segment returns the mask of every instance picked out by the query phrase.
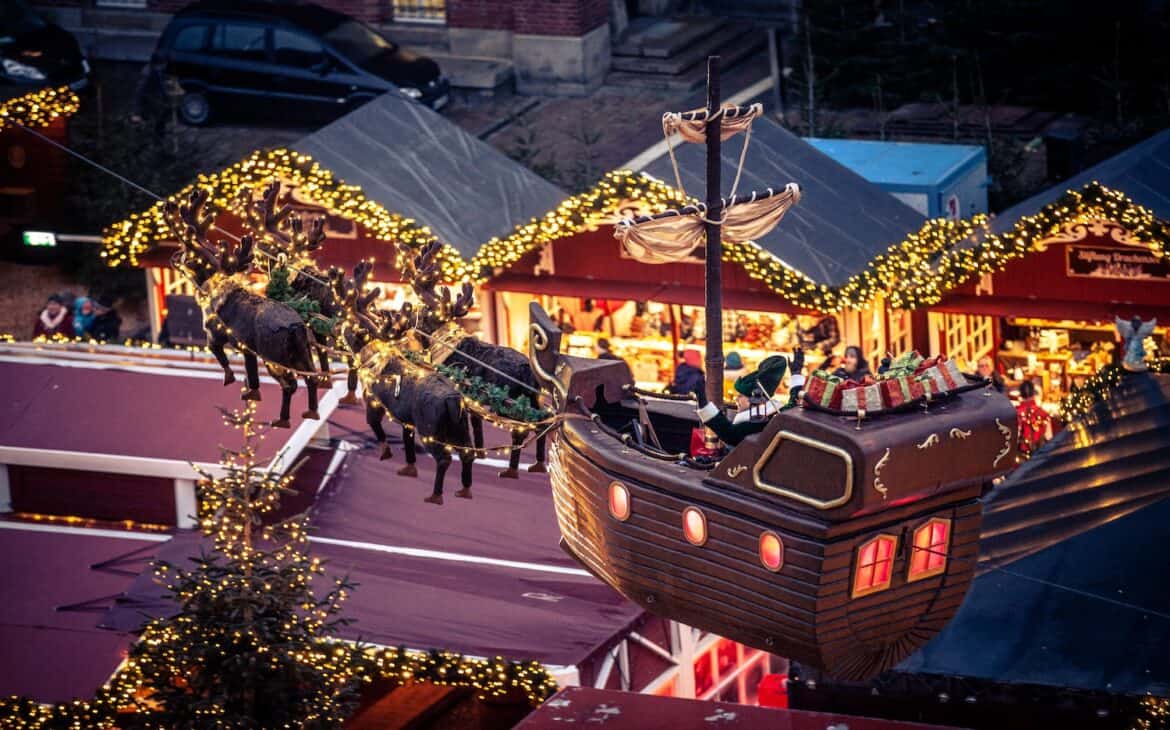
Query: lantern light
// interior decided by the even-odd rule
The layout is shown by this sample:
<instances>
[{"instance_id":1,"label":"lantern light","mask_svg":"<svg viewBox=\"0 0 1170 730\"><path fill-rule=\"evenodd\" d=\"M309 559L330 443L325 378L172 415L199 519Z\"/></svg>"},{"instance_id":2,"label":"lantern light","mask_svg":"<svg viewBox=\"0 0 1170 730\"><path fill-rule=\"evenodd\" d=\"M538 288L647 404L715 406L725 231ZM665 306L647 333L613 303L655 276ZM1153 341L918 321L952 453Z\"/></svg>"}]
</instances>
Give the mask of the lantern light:
<instances>
[{"instance_id":1,"label":"lantern light","mask_svg":"<svg viewBox=\"0 0 1170 730\"><path fill-rule=\"evenodd\" d=\"M609 498L608 502L610 514L616 519L620 521L624 521L628 519L631 509L631 500L628 489L624 484L615 481L610 484L609 491Z\"/></svg>"},{"instance_id":2,"label":"lantern light","mask_svg":"<svg viewBox=\"0 0 1170 730\"><path fill-rule=\"evenodd\" d=\"M682 513L682 520L684 536L691 544L698 546L704 545L708 538L706 517L701 510L695 507L689 506L684 509Z\"/></svg>"},{"instance_id":3,"label":"lantern light","mask_svg":"<svg viewBox=\"0 0 1170 730\"><path fill-rule=\"evenodd\" d=\"M771 531L766 531L759 537L759 555L762 565L771 571L777 572L783 567L784 549L782 541L776 533Z\"/></svg>"}]
</instances>

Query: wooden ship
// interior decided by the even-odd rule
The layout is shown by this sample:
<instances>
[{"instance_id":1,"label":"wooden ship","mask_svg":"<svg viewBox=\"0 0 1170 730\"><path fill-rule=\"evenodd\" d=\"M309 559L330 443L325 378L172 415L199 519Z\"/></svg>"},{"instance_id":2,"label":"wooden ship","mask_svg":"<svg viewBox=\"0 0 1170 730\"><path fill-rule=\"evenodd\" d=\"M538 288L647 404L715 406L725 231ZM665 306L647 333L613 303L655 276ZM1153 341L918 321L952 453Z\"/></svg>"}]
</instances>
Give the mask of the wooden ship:
<instances>
[{"instance_id":1,"label":"wooden ship","mask_svg":"<svg viewBox=\"0 0 1170 730\"><path fill-rule=\"evenodd\" d=\"M934 636L956 614L975 572L982 515L979 497L1016 462L1016 416L1010 401L981 383L942 397L909 403L901 412L863 419L805 407L780 411L762 432L748 437L712 466L687 456L692 429L698 425L694 402L639 392L626 362L572 357L560 353L561 330L535 302L530 307L529 355L535 370L563 418L550 454L549 469L563 547L593 574L651 612L817 668L837 678L861 681L892 667ZM737 202L719 199L717 184L706 205L707 247L708 396L719 398L721 354L718 257L721 242L716 215ZM719 134L707 134L711 178L710 149Z\"/></svg>"}]
</instances>

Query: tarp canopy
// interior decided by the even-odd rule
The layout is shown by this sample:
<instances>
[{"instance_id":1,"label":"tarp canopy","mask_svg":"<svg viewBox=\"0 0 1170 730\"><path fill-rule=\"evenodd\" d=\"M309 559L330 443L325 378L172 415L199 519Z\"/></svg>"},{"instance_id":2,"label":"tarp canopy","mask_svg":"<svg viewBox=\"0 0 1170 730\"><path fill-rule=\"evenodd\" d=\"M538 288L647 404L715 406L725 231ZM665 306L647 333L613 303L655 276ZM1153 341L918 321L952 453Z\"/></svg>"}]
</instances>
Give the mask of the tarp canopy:
<instances>
[{"instance_id":1,"label":"tarp canopy","mask_svg":"<svg viewBox=\"0 0 1170 730\"><path fill-rule=\"evenodd\" d=\"M837 286L865 268L873 258L920 229L925 220L918 212L810 145L765 116L755 121L738 194L780 188L792 181L800 185L802 197L777 227L754 243L818 283ZM706 174L704 145L678 144L675 151L686 192L701 199L704 195ZM738 136L721 146L723 193L729 193L739 160L743 136ZM643 171L674 187L675 177L669 156L665 153L646 167Z\"/></svg>"},{"instance_id":2,"label":"tarp canopy","mask_svg":"<svg viewBox=\"0 0 1170 730\"><path fill-rule=\"evenodd\" d=\"M935 639L900 665L899 671L971 677L1007 683L1039 684L1128 695L1170 695L1170 590L1164 546L1170 541L1170 407L1170 375L1128 375L1112 397L1046 445L986 498L978 575L956 617Z\"/></svg>"},{"instance_id":3,"label":"tarp canopy","mask_svg":"<svg viewBox=\"0 0 1170 730\"><path fill-rule=\"evenodd\" d=\"M44 702L57 702L80 698L89 699L114 671L135 637L98 628L102 608L129 585L133 575L147 563L160 545L152 536L5 522L0 522L0 578L3 582L4 600L0 602L0 696L22 695Z\"/></svg>"},{"instance_id":4,"label":"tarp canopy","mask_svg":"<svg viewBox=\"0 0 1170 730\"><path fill-rule=\"evenodd\" d=\"M349 184L360 186L366 197L384 206L389 211L429 227L442 243L452 246L468 261L488 239L509 235L516 227L557 207L566 196L563 191L438 114L399 95L387 93L290 146L296 151L311 155L318 163Z\"/></svg>"},{"instance_id":5,"label":"tarp canopy","mask_svg":"<svg viewBox=\"0 0 1170 730\"><path fill-rule=\"evenodd\" d=\"M1170 130L1164 130L1112 157L1015 205L999 214L991 221L992 232L1000 233L1010 230L1021 217L1032 215L1059 198L1069 190L1078 190L1094 180L1109 189L1123 193L1137 203L1149 209L1159 218L1170 219Z\"/></svg>"}]
</instances>

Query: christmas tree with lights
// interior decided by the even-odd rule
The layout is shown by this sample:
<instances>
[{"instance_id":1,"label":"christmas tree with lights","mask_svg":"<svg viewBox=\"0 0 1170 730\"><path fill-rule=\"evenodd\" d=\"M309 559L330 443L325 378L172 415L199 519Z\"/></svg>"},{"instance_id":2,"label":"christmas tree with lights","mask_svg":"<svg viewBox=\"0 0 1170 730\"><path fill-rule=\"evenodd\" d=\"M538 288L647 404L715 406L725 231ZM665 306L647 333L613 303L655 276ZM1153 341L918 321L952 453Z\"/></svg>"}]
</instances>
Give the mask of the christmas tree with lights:
<instances>
[{"instance_id":1,"label":"christmas tree with lights","mask_svg":"<svg viewBox=\"0 0 1170 730\"><path fill-rule=\"evenodd\" d=\"M266 525L263 519L277 508L282 494L290 492L293 469L282 475L274 467L257 465L257 449L263 434L255 419L255 404L251 402L243 410L223 411L225 422L243 432L243 446L237 450L222 448L221 476L200 470L200 529L214 547L187 567L160 561L154 565L158 581L167 588L180 611L175 617L153 620L131 652L115 684L123 697L133 697L135 725L171 727L330 727L338 725L354 710L366 667L363 653L346 644L330 641L329 634L347 622L340 615L341 605L352 586L344 579L335 579L330 590L320 597L311 589L315 577L323 575L322 563L307 552L307 516L302 514Z\"/></svg>"}]
</instances>

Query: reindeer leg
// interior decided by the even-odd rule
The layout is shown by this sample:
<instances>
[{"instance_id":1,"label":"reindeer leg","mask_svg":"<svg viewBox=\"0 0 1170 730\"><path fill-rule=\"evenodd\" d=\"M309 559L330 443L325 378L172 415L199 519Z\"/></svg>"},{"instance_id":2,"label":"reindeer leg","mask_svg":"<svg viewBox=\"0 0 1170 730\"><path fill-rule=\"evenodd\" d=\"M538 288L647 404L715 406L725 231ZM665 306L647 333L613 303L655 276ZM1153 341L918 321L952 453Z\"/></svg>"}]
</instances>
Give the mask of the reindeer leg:
<instances>
[{"instance_id":1,"label":"reindeer leg","mask_svg":"<svg viewBox=\"0 0 1170 730\"><path fill-rule=\"evenodd\" d=\"M498 474L499 478L518 479L519 473L518 469L521 452L519 447L523 443L524 435L517 432L512 433L512 447L509 454L509 464L507 469L499 472Z\"/></svg>"},{"instance_id":2,"label":"reindeer leg","mask_svg":"<svg viewBox=\"0 0 1170 730\"><path fill-rule=\"evenodd\" d=\"M429 448L436 461L436 472L432 495L424 499L426 502L438 505L443 505L443 483L445 478L445 474L452 461L451 455L446 451L445 447L439 444L434 444Z\"/></svg>"},{"instance_id":3,"label":"reindeer leg","mask_svg":"<svg viewBox=\"0 0 1170 730\"><path fill-rule=\"evenodd\" d=\"M236 378L232 369L224 348L227 341L222 335L209 336L208 347L211 352L224 371L224 386L235 383Z\"/></svg>"},{"instance_id":4,"label":"reindeer leg","mask_svg":"<svg viewBox=\"0 0 1170 730\"><path fill-rule=\"evenodd\" d=\"M383 447L379 460L385 460L392 457L392 451L388 442L387 435L382 426L382 414L380 409L375 406L372 402L368 402L366 408L366 414L367 422L374 434L377 441L381 443Z\"/></svg>"},{"instance_id":5,"label":"reindeer leg","mask_svg":"<svg viewBox=\"0 0 1170 730\"><path fill-rule=\"evenodd\" d=\"M402 476L417 477L418 473L416 463L416 450L414 429L403 425L403 437L406 465L399 469L397 473Z\"/></svg>"},{"instance_id":6,"label":"reindeer leg","mask_svg":"<svg viewBox=\"0 0 1170 730\"><path fill-rule=\"evenodd\" d=\"M317 350L320 373L315 379L316 385L322 388L328 388L330 381L330 362L325 347L318 347Z\"/></svg>"},{"instance_id":7,"label":"reindeer leg","mask_svg":"<svg viewBox=\"0 0 1170 730\"><path fill-rule=\"evenodd\" d=\"M480 416L471 415L471 419L473 443L477 451L477 456L482 458L487 455L483 450L484 445L483 420Z\"/></svg>"},{"instance_id":8,"label":"reindeer leg","mask_svg":"<svg viewBox=\"0 0 1170 730\"><path fill-rule=\"evenodd\" d=\"M244 353L247 389L242 394L242 400L251 400L258 401L262 400L259 388L260 384L259 380L258 361L256 355L249 353Z\"/></svg>"},{"instance_id":9,"label":"reindeer leg","mask_svg":"<svg viewBox=\"0 0 1170 730\"><path fill-rule=\"evenodd\" d=\"M347 362L348 367L347 380L347 393L338 402L343 405L356 405L361 402L356 393L358 382L358 373L355 361L351 357Z\"/></svg>"},{"instance_id":10,"label":"reindeer leg","mask_svg":"<svg viewBox=\"0 0 1170 730\"><path fill-rule=\"evenodd\" d=\"M277 379L281 387L281 405L279 418L271 423L272 427L283 428L290 428L290 413L291 399L297 388L297 378L293 373L286 371L278 373L270 370L271 374Z\"/></svg>"},{"instance_id":11,"label":"reindeer leg","mask_svg":"<svg viewBox=\"0 0 1170 730\"><path fill-rule=\"evenodd\" d=\"M528 467L529 473L547 473L547 467L545 462L546 458L546 444L547 434L543 433L536 439L536 462Z\"/></svg>"},{"instance_id":12,"label":"reindeer leg","mask_svg":"<svg viewBox=\"0 0 1170 730\"><path fill-rule=\"evenodd\" d=\"M461 480L462 488L455 493L455 497L468 499L472 498L471 488L472 484L472 468L475 458L475 451L471 449L465 448L460 450L461 472Z\"/></svg>"},{"instance_id":13,"label":"reindeer leg","mask_svg":"<svg viewBox=\"0 0 1170 730\"><path fill-rule=\"evenodd\" d=\"M318 409L318 394L317 390L318 380L318 376L306 375L305 380L308 396L308 409L302 413L302 418L312 420L320 420ZM291 376L295 385L295 374Z\"/></svg>"}]
</instances>

